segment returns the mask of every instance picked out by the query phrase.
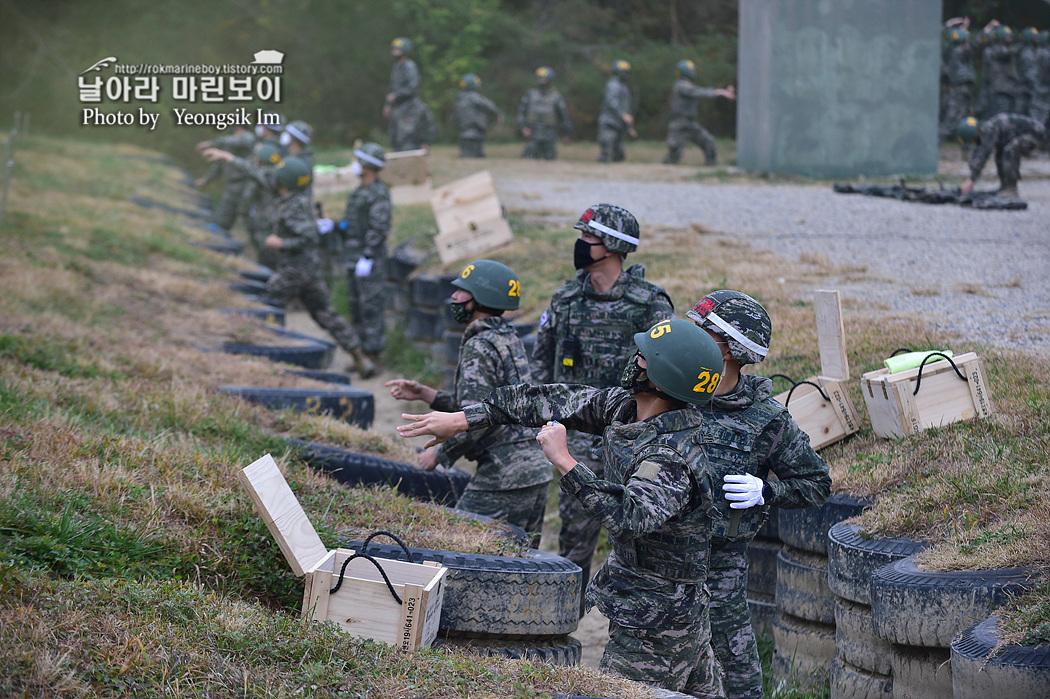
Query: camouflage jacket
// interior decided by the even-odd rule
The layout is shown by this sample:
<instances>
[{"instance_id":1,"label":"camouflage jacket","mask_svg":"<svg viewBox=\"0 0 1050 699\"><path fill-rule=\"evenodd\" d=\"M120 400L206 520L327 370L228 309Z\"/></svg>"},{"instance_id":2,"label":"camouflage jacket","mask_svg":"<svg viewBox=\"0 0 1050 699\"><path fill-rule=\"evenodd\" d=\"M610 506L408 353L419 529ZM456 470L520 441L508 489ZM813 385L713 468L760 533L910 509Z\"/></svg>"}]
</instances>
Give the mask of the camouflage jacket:
<instances>
[{"instance_id":1,"label":"camouflage jacket","mask_svg":"<svg viewBox=\"0 0 1050 699\"><path fill-rule=\"evenodd\" d=\"M357 187L348 197L344 217L347 225L342 234L345 264L352 265L363 256L380 262L387 257L386 241L391 227L391 203L389 189L385 183L378 179L369 184Z\"/></svg>"},{"instance_id":2,"label":"camouflage jacket","mask_svg":"<svg viewBox=\"0 0 1050 699\"><path fill-rule=\"evenodd\" d=\"M255 135L247 130L242 132L221 136L211 140L212 146L230 153L239 158L250 158L255 142ZM245 172L227 161L215 161L202 178L206 184L221 176L229 182L239 182L244 180L246 176Z\"/></svg>"},{"instance_id":3,"label":"camouflage jacket","mask_svg":"<svg viewBox=\"0 0 1050 699\"><path fill-rule=\"evenodd\" d=\"M293 192L275 199L268 210L273 222L272 232L281 237L283 242L280 252L279 268L288 267L299 267L315 269L319 266L318 250L319 244L319 235L308 197L302 192Z\"/></svg>"},{"instance_id":4,"label":"camouflage jacket","mask_svg":"<svg viewBox=\"0 0 1050 699\"><path fill-rule=\"evenodd\" d=\"M972 47L966 41L949 48L945 55L942 67L942 74L946 83L953 86L976 83L976 74Z\"/></svg>"},{"instance_id":5,"label":"camouflage jacket","mask_svg":"<svg viewBox=\"0 0 1050 699\"><path fill-rule=\"evenodd\" d=\"M398 105L416 96L419 88L420 79L418 69L413 59L407 58L395 61L391 74L388 92L394 94L394 105Z\"/></svg>"},{"instance_id":6,"label":"camouflage jacket","mask_svg":"<svg viewBox=\"0 0 1050 699\"><path fill-rule=\"evenodd\" d=\"M1038 46L1036 52L1036 80L1033 87L1033 95L1044 98L1050 97L1050 47L1046 46Z\"/></svg>"},{"instance_id":7,"label":"camouflage jacket","mask_svg":"<svg viewBox=\"0 0 1050 699\"><path fill-rule=\"evenodd\" d=\"M567 107L564 99L558 91L552 87L545 90L535 87L527 91L520 102L517 118L519 128L528 128L534 131L547 131L553 136L559 128L563 136L568 136L572 131L572 125L569 119Z\"/></svg>"},{"instance_id":8,"label":"camouflage jacket","mask_svg":"<svg viewBox=\"0 0 1050 699\"><path fill-rule=\"evenodd\" d=\"M479 139L485 136L487 129L487 114L495 117L502 116L502 112L496 104L476 91L464 89L460 91L454 109L453 120L461 138L474 139Z\"/></svg>"},{"instance_id":9,"label":"camouflage jacket","mask_svg":"<svg viewBox=\"0 0 1050 699\"><path fill-rule=\"evenodd\" d=\"M1046 143L1046 128L1036 120L1020 114L1002 113L981 122L977 134L977 144L973 151L969 162L970 178L976 182L988 159L993 153L997 153L1006 143L1020 136L1029 135L1042 144Z\"/></svg>"},{"instance_id":10,"label":"camouflage jacket","mask_svg":"<svg viewBox=\"0 0 1050 699\"><path fill-rule=\"evenodd\" d=\"M271 167L263 167L245 158L236 158L231 164L243 174L246 182L240 205L240 211L245 215L246 225L250 233L269 233L268 227L272 227L273 223L272 217L268 211L271 203L277 197L276 171Z\"/></svg>"},{"instance_id":11,"label":"camouflage jacket","mask_svg":"<svg viewBox=\"0 0 1050 699\"><path fill-rule=\"evenodd\" d=\"M708 567L712 506L711 476L703 448L691 438L701 423L701 414L694 409L671 410L638 422L635 399L621 388L598 389L579 385L556 384L543 386L508 386L493 392L485 401L464 410L471 430L493 424L512 423L539 426L554 418L570 429L604 435L605 479L599 479L587 466L578 463L562 478L560 487L573 495L608 530L613 552L588 589L587 601L616 623L633 628L658 628L672 620L679 621L699 614Z\"/></svg>"},{"instance_id":12,"label":"camouflage jacket","mask_svg":"<svg viewBox=\"0 0 1050 699\"><path fill-rule=\"evenodd\" d=\"M678 78L673 85L671 93L670 120L683 119L696 120L699 103L700 99L717 97L717 88L699 87L687 78Z\"/></svg>"},{"instance_id":13,"label":"camouflage jacket","mask_svg":"<svg viewBox=\"0 0 1050 699\"><path fill-rule=\"evenodd\" d=\"M657 322L673 317L673 303L663 289L644 280L644 267L636 265L623 272L609 292L599 294L589 283L589 273L582 269L552 296L550 305L541 318L532 358L532 374L537 383L576 383L599 387L617 386L626 361L637 350L632 337L636 333L646 331Z\"/></svg>"},{"instance_id":14,"label":"camouflage jacket","mask_svg":"<svg viewBox=\"0 0 1050 699\"><path fill-rule=\"evenodd\" d=\"M1004 93L1013 94L1017 91L1018 82L1016 64L1017 51L1013 45L1003 44L995 44L986 48L982 55L982 90L986 90L990 93Z\"/></svg>"},{"instance_id":15,"label":"camouflage jacket","mask_svg":"<svg viewBox=\"0 0 1050 699\"><path fill-rule=\"evenodd\" d=\"M1037 47L1026 45L1019 51L1017 59L1017 71L1020 89L1024 92L1031 94L1033 91L1038 80L1038 75L1039 65L1037 51Z\"/></svg>"},{"instance_id":16,"label":"camouflage jacket","mask_svg":"<svg viewBox=\"0 0 1050 699\"><path fill-rule=\"evenodd\" d=\"M623 130L627 127L623 119L624 114L631 114L631 96L627 84L618 76L611 76L607 82L605 87L601 109L598 119L598 126Z\"/></svg>"},{"instance_id":17,"label":"camouflage jacket","mask_svg":"<svg viewBox=\"0 0 1050 699\"><path fill-rule=\"evenodd\" d=\"M530 374L523 345L514 327L502 317L491 316L477 320L467 325L460 348L455 380L455 394L441 390L431 405L431 409L453 412L481 401L495 389L503 386L530 382ZM462 456L477 462L477 469L467 488L475 490L506 490L531 486L549 482L552 478L551 467L535 439L536 430L518 425L497 425L484 430L458 434L437 447L438 462L448 466Z\"/></svg>"},{"instance_id":18,"label":"camouflage jacket","mask_svg":"<svg viewBox=\"0 0 1050 699\"><path fill-rule=\"evenodd\" d=\"M706 450L715 484L713 502L718 514L713 526L715 536L733 540L751 540L766 518L770 506L785 508L820 507L830 494L831 483L827 463L811 448L808 435L799 428L785 407L771 399L771 379L742 374L737 387L729 393L715 396L711 403L699 407L704 422L693 438ZM754 475L766 481L764 492L765 506L739 510L731 509L721 487L723 476L729 473ZM771 472L777 477L774 481L768 477Z\"/></svg>"}]
</instances>

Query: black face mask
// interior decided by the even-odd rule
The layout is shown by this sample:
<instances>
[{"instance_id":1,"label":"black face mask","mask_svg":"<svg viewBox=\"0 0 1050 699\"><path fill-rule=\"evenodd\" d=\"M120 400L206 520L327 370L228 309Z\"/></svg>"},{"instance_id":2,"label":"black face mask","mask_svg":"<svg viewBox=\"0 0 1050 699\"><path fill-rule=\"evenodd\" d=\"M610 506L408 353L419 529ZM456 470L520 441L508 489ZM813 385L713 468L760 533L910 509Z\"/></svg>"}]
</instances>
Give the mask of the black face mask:
<instances>
[{"instance_id":1,"label":"black face mask","mask_svg":"<svg viewBox=\"0 0 1050 699\"><path fill-rule=\"evenodd\" d=\"M623 371L620 381L620 386L633 395L642 392L650 390L648 385L649 381L647 374L647 370L642 368L637 361L641 356L640 352L636 352L629 360Z\"/></svg>"},{"instance_id":2,"label":"black face mask","mask_svg":"<svg viewBox=\"0 0 1050 699\"><path fill-rule=\"evenodd\" d=\"M450 310L455 321L461 324L468 324L473 313L473 308L469 309L466 306L471 303L472 299L464 302L450 302Z\"/></svg>"},{"instance_id":3,"label":"black face mask","mask_svg":"<svg viewBox=\"0 0 1050 699\"><path fill-rule=\"evenodd\" d=\"M574 252L574 267L578 270L587 268L601 260L596 260L591 257L591 247L604 244L600 242L596 243L589 243L581 238L578 238L575 243Z\"/></svg>"}]
</instances>

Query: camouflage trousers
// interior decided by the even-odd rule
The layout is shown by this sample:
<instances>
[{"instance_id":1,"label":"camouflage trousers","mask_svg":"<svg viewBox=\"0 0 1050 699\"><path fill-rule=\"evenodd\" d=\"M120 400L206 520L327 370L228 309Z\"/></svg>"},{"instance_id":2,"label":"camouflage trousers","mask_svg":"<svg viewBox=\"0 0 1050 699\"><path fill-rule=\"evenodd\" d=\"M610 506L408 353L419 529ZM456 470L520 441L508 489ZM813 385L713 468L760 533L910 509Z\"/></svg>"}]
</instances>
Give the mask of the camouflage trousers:
<instances>
[{"instance_id":1,"label":"camouflage trousers","mask_svg":"<svg viewBox=\"0 0 1050 699\"><path fill-rule=\"evenodd\" d=\"M281 268L267 280L265 297L283 307L293 300L298 299L306 309L314 321L328 332L345 351L350 352L359 346L360 342L354 330L332 306L330 292L318 270L305 267L288 265Z\"/></svg>"},{"instance_id":2,"label":"camouflage trousers","mask_svg":"<svg viewBox=\"0 0 1050 699\"><path fill-rule=\"evenodd\" d=\"M349 311L356 333L360 338L361 347L367 354L378 355L385 347L384 311L385 305L385 259L376 259L370 274L366 277L355 276L356 259L347 268L347 290Z\"/></svg>"},{"instance_id":3,"label":"camouflage trousers","mask_svg":"<svg viewBox=\"0 0 1050 699\"><path fill-rule=\"evenodd\" d=\"M597 137L600 148L599 162L622 162L625 158L625 152L623 146L625 132L622 128L618 128L614 126L604 126L599 124Z\"/></svg>"},{"instance_id":4,"label":"camouflage trousers","mask_svg":"<svg viewBox=\"0 0 1050 699\"><path fill-rule=\"evenodd\" d=\"M746 596L748 573L747 542L732 542L722 539L714 539L711 545L707 586L711 596L710 607L711 647L723 671L727 699L763 699L763 679L760 659ZM706 665L700 665L697 672L702 672Z\"/></svg>"},{"instance_id":5,"label":"camouflage trousers","mask_svg":"<svg viewBox=\"0 0 1050 699\"><path fill-rule=\"evenodd\" d=\"M258 263L271 269L276 270L279 264L280 258L280 253L276 250L265 245L265 240L271 231L268 227L261 228L252 224L249 218L248 229L249 240L256 254L256 258Z\"/></svg>"},{"instance_id":6,"label":"camouflage trousers","mask_svg":"<svg viewBox=\"0 0 1050 699\"><path fill-rule=\"evenodd\" d=\"M667 140L668 152L663 161L668 164L673 164L679 162L684 148L688 142L694 143L702 149L705 155L705 165L714 165L717 161L716 143L714 137L694 119L675 118L669 122Z\"/></svg>"},{"instance_id":7,"label":"camouflage trousers","mask_svg":"<svg viewBox=\"0 0 1050 699\"><path fill-rule=\"evenodd\" d=\"M553 160L557 158L557 133L554 126L534 126L522 154L521 158Z\"/></svg>"},{"instance_id":8,"label":"camouflage trousers","mask_svg":"<svg viewBox=\"0 0 1050 699\"><path fill-rule=\"evenodd\" d=\"M1022 156L1027 155L1034 151L1039 144L1038 140L1029 133L1016 137L1007 142L1002 148L997 150L995 158L997 171L1002 189L1015 188L1020 177L1020 165Z\"/></svg>"},{"instance_id":9,"label":"camouflage trousers","mask_svg":"<svg viewBox=\"0 0 1050 699\"><path fill-rule=\"evenodd\" d=\"M530 534L530 544L534 549L539 545L548 492L549 482L531 486L507 490L491 491L466 489L456 504L455 509L465 511L498 519L520 527Z\"/></svg>"},{"instance_id":10,"label":"camouflage trousers","mask_svg":"<svg viewBox=\"0 0 1050 699\"><path fill-rule=\"evenodd\" d=\"M948 86L945 93L942 117L939 128L939 136L942 141L954 141L956 137L958 126L963 119L973 114L973 83L966 83L953 86Z\"/></svg>"},{"instance_id":11,"label":"camouflage trousers","mask_svg":"<svg viewBox=\"0 0 1050 699\"><path fill-rule=\"evenodd\" d=\"M649 629L624 627L610 620L610 640L606 646L598 669L636 681L674 691L688 693L698 697L714 699L724 697L722 678L711 647L711 630L709 625L708 610L705 606L688 619L672 625Z\"/></svg>"},{"instance_id":12,"label":"camouflage trousers","mask_svg":"<svg viewBox=\"0 0 1050 699\"><path fill-rule=\"evenodd\" d=\"M466 137L460 136L459 141L459 158L485 158L484 147L484 142L482 138L472 137Z\"/></svg>"},{"instance_id":13,"label":"camouflage trousers","mask_svg":"<svg viewBox=\"0 0 1050 699\"><path fill-rule=\"evenodd\" d=\"M247 182L242 180L235 180L227 184L222 193L214 211L213 222L220 228L227 230L232 229L240 212L244 192L247 186Z\"/></svg>"}]
</instances>

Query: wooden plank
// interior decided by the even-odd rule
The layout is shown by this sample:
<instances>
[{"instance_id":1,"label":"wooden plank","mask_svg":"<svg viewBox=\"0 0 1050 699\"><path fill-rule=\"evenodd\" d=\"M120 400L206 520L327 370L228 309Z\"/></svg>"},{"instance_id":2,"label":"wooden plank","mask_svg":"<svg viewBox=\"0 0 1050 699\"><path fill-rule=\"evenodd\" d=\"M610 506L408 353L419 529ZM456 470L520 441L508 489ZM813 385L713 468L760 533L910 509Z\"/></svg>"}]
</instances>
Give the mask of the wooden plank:
<instances>
[{"instance_id":1,"label":"wooden plank","mask_svg":"<svg viewBox=\"0 0 1050 699\"><path fill-rule=\"evenodd\" d=\"M476 258L491 250L512 242L514 237L508 223L500 216L472 222L466 227L436 236L434 241L440 258L443 264L466 258Z\"/></svg>"},{"instance_id":2,"label":"wooden plank","mask_svg":"<svg viewBox=\"0 0 1050 699\"><path fill-rule=\"evenodd\" d=\"M482 171L434 190L430 201L441 234L470 227L471 222L502 217L502 209L491 174L487 171Z\"/></svg>"},{"instance_id":3,"label":"wooden plank","mask_svg":"<svg viewBox=\"0 0 1050 699\"><path fill-rule=\"evenodd\" d=\"M966 362L960 368L969 379L968 384L976 412L978 417L989 417L993 411L991 400L983 365L983 359L978 356L972 361Z\"/></svg>"},{"instance_id":4,"label":"wooden plank","mask_svg":"<svg viewBox=\"0 0 1050 699\"><path fill-rule=\"evenodd\" d=\"M390 187L420 185L426 183L428 175L427 151L421 149L386 153L386 165L382 172L381 177Z\"/></svg>"},{"instance_id":5,"label":"wooden plank","mask_svg":"<svg viewBox=\"0 0 1050 699\"><path fill-rule=\"evenodd\" d=\"M431 181L428 177L422 184L407 184L390 187L391 203L396 206L420 205L428 203L431 199L432 195L432 185Z\"/></svg>"},{"instance_id":6,"label":"wooden plank","mask_svg":"<svg viewBox=\"0 0 1050 699\"><path fill-rule=\"evenodd\" d=\"M792 393L790 401L787 405L789 413L802 430L809 435L812 449L817 450L844 438L847 434L842 425L831 402L825 400L814 386L799 384ZM787 400L788 391L773 397L782 404Z\"/></svg>"},{"instance_id":7,"label":"wooden plank","mask_svg":"<svg viewBox=\"0 0 1050 699\"><path fill-rule=\"evenodd\" d=\"M861 387L870 421L874 432L877 436L885 438L904 436L900 408L897 401L897 395L881 378L887 374L887 370L882 369L865 373L861 380Z\"/></svg>"},{"instance_id":8,"label":"wooden plank","mask_svg":"<svg viewBox=\"0 0 1050 699\"><path fill-rule=\"evenodd\" d=\"M816 319L818 346L821 362L821 375L840 381L846 381L850 378L839 292L835 290L815 290L814 295L814 307Z\"/></svg>"},{"instance_id":9,"label":"wooden plank","mask_svg":"<svg viewBox=\"0 0 1050 699\"><path fill-rule=\"evenodd\" d=\"M846 386L844 382L824 376L819 376L814 379L824 390L830 399L831 407L835 412L845 435L854 434L860 430L860 418L850 397Z\"/></svg>"},{"instance_id":10,"label":"wooden plank","mask_svg":"<svg viewBox=\"0 0 1050 699\"><path fill-rule=\"evenodd\" d=\"M426 615L426 603L423 586L410 584L405 584L403 593L401 611L399 647L404 651L410 651L420 647L422 638L423 620Z\"/></svg>"},{"instance_id":11,"label":"wooden plank","mask_svg":"<svg viewBox=\"0 0 1050 699\"><path fill-rule=\"evenodd\" d=\"M238 478L246 489L283 554L297 576L302 576L327 554L327 550L269 453L238 472Z\"/></svg>"}]
</instances>

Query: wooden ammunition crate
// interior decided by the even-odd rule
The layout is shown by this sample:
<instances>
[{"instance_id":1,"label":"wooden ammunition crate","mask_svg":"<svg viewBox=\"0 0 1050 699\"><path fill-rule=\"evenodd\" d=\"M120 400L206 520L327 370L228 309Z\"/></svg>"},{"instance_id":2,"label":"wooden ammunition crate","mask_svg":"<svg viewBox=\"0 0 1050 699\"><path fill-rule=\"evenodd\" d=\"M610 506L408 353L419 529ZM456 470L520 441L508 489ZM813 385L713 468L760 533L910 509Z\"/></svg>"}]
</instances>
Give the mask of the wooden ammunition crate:
<instances>
[{"instance_id":1,"label":"wooden ammunition crate","mask_svg":"<svg viewBox=\"0 0 1050 699\"><path fill-rule=\"evenodd\" d=\"M880 437L893 438L914 434L931 427L938 427L962 420L991 416L993 409L982 360L976 353L966 353L950 360L942 359L917 368L891 374L885 369L864 373L861 380L863 394L874 432ZM952 364L952 360L965 379L961 379Z\"/></svg>"},{"instance_id":2,"label":"wooden ammunition crate","mask_svg":"<svg viewBox=\"0 0 1050 699\"><path fill-rule=\"evenodd\" d=\"M801 429L809 435L812 449L818 450L828 445L839 441L859 430L859 417L846 389L845 382L822 376L816 376L807 380L818 385L821 390L808 383L799 383L793 390L788 402L788 391L775 396L774 400L787 405L789 413Z\"/></svg>"},{"instance_id":3,"label":"wooden ammunition crate","mask_svg":"<svg viewBox=\"0 0 1050 699\"><path fill-rule=\"evenodd\" d=\"M435 562L419 564L379 558L353 558L343 572L343 563L356 552L349 549L327 550L271 456L267 454L241 471L238 475L296 575L305 577L303 615L318 621L331 621L351 635L387 643L407 651L429 646L437 635L444 592L444 580L448 569ZM395 600L376 564L382 568L401 602Z\"/></svg>"}]
</instances>

